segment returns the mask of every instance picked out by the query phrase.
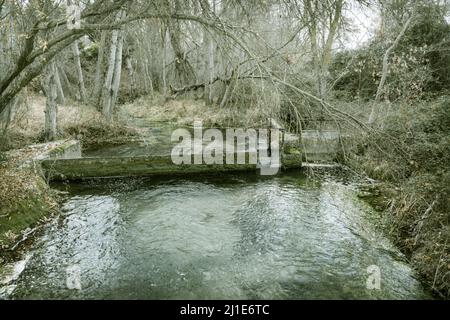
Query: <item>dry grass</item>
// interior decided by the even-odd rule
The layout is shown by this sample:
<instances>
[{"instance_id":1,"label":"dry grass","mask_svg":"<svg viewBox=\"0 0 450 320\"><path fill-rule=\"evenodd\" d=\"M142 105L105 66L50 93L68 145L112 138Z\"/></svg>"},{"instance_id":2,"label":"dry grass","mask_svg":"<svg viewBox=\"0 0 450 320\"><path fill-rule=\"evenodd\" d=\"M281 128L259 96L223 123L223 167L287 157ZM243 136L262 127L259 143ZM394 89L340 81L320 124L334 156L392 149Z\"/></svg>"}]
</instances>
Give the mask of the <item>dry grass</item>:
<instances>
[{"instance_id":1,"label":"dry grass","mask_svg":"<svg viewBox=\"0 0 450 320\"><path fill-rule=\"evenodd\" d=\"M60 139L71 138L78 139L85 143L87 147L118 136L123 136L127 137L134 134L132 130L125 127L121 122L117 122L110 124L105 122L101 114L94 107L78 103L78 102L69 101L64 105L58 105L58 133ZM46 98L38 94L32 94L27 98L27 102L19 108L13 122L11 124L6 136L1 139L0 151L22 148L31 144L43 142L43 131L45 120L45 110Z\"/></svg>"},{"instance_id":2,"label":"dry grass","mask_svg":"<svg viewBox=\"0 0 450 320\"><path fill-rule=\"evenodd\" d=\"M192 125L195 120L202 120L205 126L220 127L228 127L233 126L246 127L265 126L267 123L267 119L271 116L270 112L265 112L256 105L243 107L220 108L218 105L207 106L203 100L185 99L164 101L161 96L151 97L147 96L139 99L131 103L121 106L121 110L119 118L125 121L129 117L145 119L149 121L175 123L181 126L188 125Z\"/></svg>"},{"instance_id":3,"label":"dry grass","mask_svg":"<svg viewBox=\"0 0 450 320\"><path fill-rule=\"evenodd\" d=\"M0 203L2 204L0 208L0 216L4 217L14 213L15 212L11 212L10 208L14 208L17 203L25 199L30 195L39 196L43 196L47 189L47 185L43 182L42 178L31 170L20 169L16 167L8 165L2 165L0 168Z\"/></svg>"}]
</instances>

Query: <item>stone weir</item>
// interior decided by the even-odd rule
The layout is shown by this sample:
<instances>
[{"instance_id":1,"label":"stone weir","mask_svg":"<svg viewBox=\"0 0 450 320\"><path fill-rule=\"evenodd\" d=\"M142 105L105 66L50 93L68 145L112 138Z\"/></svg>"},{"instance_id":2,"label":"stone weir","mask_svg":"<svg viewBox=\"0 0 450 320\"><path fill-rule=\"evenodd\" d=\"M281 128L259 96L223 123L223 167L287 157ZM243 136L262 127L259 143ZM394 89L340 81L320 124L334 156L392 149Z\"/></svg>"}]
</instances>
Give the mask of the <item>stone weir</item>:
<instances>
[{"instance_id":1,"label":"stone weir","mask_svg":"<svg viewBox=\"0 0 450 320\"><path fill-rule=\"evenodd\" d=\"M256 171L267 169L264 165L258 164L249 164L249 155L245 154L246 164L228 164L214 164L210 165L204 164L175 164L170 155L115 157L82 158L80 153L73 158L63 157L52 157L40 160L40 166L48 180L79 180L95 178L147 177L152 176L174 175L209 174L229 172L250 171ZM300 137L289 135L285 135L282 140L283 141L280 156L281 161L280 170L299 168L302 166L302 154L300 150ZM234 153L234 159L237 159L238 153ZM226 163L224 155L224 163Z\"/></svg>"}]
</instances>

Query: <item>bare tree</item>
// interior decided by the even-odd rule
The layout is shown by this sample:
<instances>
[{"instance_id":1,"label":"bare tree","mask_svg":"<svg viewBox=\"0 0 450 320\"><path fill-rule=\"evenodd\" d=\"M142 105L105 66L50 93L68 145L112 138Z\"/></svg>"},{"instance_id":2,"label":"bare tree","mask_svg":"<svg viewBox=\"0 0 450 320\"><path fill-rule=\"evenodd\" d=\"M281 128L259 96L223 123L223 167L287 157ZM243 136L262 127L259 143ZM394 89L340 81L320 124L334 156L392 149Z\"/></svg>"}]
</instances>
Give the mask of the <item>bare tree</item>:
<instances>
[{"instance_id":1,"label":"bare tree","mask_svg":"<svg viewBox=\"0 0 450 320\"><path fill-rule=\"evenodd\" d=\"M125 59L126 68L128 72L129 88L131 95L134 95L136 88L136 82L135 75L132 58L130 46L128 46L127 49L127 53Z\"/></svg>"},{"instance_id":2,"label":"bare tree","mask_svg":"<svg viewBox=\"0 0 450 320\"><path fill-rule=\"evenodd\" d=\"M309 38L310 36L313 65L317 86L316 90L320 98L325 98L328 91L328 82L330 81L329 68L331 63L333 46L338 32L343 15L344 0L325 1L315 0L304 0L304 12L305 22L308 27Z\"/></svg>"},{"instance_id":3,"label":"bare tree","mask_svg":"<svg viewBox=\"0 0 450 320\"><path fill-rule=\"evenodd\" d=\"M107 34L107 31L101 31L101 37L100 41L98 45L98 54L96 66L94 85L94 88L92 94L92 100L93 104L97 106L99 105L101 96L103 79L104 75L104 68L105 50Z\"/></svg>"},{"instance_id":4,"label":"bare tree","mask_svg":"<svg viewBox=\"0 0 450 320\"><path fill-rule=\"evenodd\" d=\"M411 15L406 22L398 35L395 40L392 44L386 51L383 58L383 64L380 82L377 91L376 95L369 118L369 124L371 125L375 122L376 118L377 109L378 105L381 100L384 90L389 71L389 60L393 51L395 50L398 45L413 21L414 15Z\"/></svg>"},{"instance_id":5,"label":"bare tree","mask_svg":"<svg viewBox=\"0 0 450 320\"><path fill-rule=\"evenodd\" d=\"M107 72L103 89L102 100L103 98L103 104L102 111L103 115L108 121L112 121L112 115L114 104L114 98L115 94L113 88L116 73L118 54L120 30L114 30L112 33L108 66ZM116 21L120 21L123 12L119 12L116 17Z\"/></svg>"},{"instance_id":6,"label":"bare tree","mask_svg":"<svg viewBox=\"0 0 450 320\"><path fill-rule=\"evenodd\" d=\"M74 55L75 65L78 77L78 84L80 99L82 102L86 102L87 97L84 79L83 72L81 64L80 53L78 41L76 40L73 44L72 46Z\"/></svg>"}]
</instances>

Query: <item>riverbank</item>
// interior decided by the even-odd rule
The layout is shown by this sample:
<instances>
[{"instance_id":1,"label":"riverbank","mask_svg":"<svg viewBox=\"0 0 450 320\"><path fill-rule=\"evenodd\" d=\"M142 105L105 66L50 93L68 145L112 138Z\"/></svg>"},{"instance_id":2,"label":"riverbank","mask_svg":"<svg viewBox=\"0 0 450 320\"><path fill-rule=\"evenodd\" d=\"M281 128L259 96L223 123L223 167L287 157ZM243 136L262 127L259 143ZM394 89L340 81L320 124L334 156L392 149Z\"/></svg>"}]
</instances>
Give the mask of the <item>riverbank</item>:
<instances>
[{"instance_id":1,"label":"riverbank","mask_svg":"<svg viewBox=\"0 0 450 320\"><path fill-rule=\"evenodd\" d=\"M437 100L420 102L412 105L401 104L393 106L391 114L376 125L377 131L363 138L349 150L347 164L356 170L380 182L376 187L367 189L367 199L378 211L382 212L385 228L391 238L408 258L425 283L438 297L450 299L450 98L442 98Z\"/></svg>"},{"instance_id":2,"label":"riverbank","mask_svg":"<svg viewBox=\"0 0 450 320\"><path fill-rule=\"evenodd\" d=\"M364 190L368 194L361 197L382 214L382 225L388 235L407 257L412 267L417 271L423 282L438 297L446 299L450 298L449 280L450 264L448 236L448 212L437 195L431 192L435 197L430 204L426 199L433 199L428 190L419 196L417 190L418 186L415 181L410 181L394 184L383 182L373 187Z\"/></svg>"},{"instance_id":3,"label":"riverbank","mask_svg":"<svg viewBox=\"0 0 450 320\"><path fill-rule=\"evenodd\" d=\"M49 186L43 177L32 168L21 168L16 165L15 161L9 160L0 164L0 199L1 206L0 209L0 265L5 262L14 258L19 254L18 250L23 243L34 233L41 224L47 222L49 217L58 212L59 208L57 195Z\"/></svg>"},{"instance_id":4,"label":"riverbank","mask_svg":"<svg viewBox=\"0 0 450 320\"><path fill-rule=\"evenodd\" d=\"M79 141L69 140L59 141L29 146L25 148L14 150L4 153L0 166L0 204L0 243L1 263L14 258L20 253L18 249L32 237L43 223L47 222L50 217L59 212L59 194L48 185L49 178L41 168L40 161L47 159L61 159L81 157L81 147Z\"/></svg>"}]
</instances>

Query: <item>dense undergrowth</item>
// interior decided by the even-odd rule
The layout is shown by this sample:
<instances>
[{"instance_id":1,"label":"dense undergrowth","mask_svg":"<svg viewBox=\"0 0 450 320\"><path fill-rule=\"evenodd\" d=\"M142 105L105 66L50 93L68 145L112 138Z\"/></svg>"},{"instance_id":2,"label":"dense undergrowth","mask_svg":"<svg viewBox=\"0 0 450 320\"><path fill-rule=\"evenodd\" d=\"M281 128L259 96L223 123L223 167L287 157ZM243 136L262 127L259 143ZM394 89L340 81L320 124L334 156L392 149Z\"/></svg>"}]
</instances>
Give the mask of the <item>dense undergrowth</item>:
<instances>
[{"instance_id":1,"label":"dense undergrowth","mask_svg":"<svg viewBox=\"0 0 450 320\"><path fill-rule=\"evenodd\" d=\"M450 97L431 101L422 101L413 105L406 104L394 106L394 112L379 123L375 131L359 141L349 154L348 163L353 167L365 172L371 177L384 183L377 191L376 205L385 212L385 222L391 236L411 260L412 264L435 293L445 298L450 298Z\"/></svg>"}]
</instances>

